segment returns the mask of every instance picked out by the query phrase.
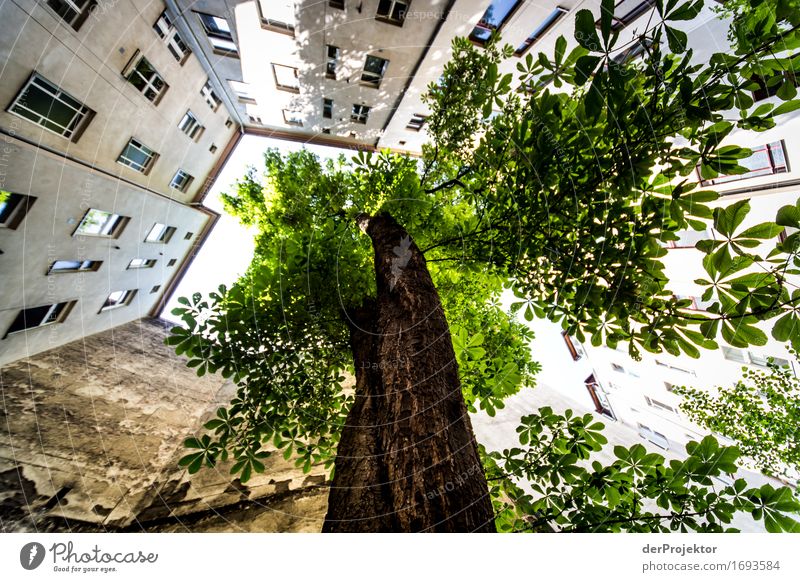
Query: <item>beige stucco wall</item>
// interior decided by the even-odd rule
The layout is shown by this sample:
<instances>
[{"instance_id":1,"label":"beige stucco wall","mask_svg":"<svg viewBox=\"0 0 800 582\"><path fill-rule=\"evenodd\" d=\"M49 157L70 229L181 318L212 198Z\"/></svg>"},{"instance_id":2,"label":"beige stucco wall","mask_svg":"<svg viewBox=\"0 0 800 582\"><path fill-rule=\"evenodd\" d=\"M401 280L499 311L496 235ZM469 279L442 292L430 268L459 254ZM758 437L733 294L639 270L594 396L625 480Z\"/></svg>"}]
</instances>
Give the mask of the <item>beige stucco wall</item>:
<instances>
[{"instance_id":1,"label":"beige stucco wall","mask_svg":"<svg viewBox=\"0 0 800 582\"><path fill-rule=\"evenodd\" d=\"M18 135L71 155L95 166L182 201L192 201L237 127L224 127L228 116L224 106L213 112L199 93L208 76L195 55L190 55L183 65L177 62L152 27L164 7L164 3L135 0L101 3L77 32L65 24L42 2L23 0L0 5L0 59L4 64L0 71L0 128L13 128ZM34 70L96 112L82 136L74 143L6 110ZM154 105L122 77L122 71L136 51L140 50L169 86L158 104ZM147 176L115 161L132 136L160 155ZM180 131L177 125L189 109L206 128L197 143ZM195 178L186 193L170 190L169 184L179 167ZM213 142L217 147L216 154L208 150Z\"/></svg>"},{"instance_id":2,"label":"beige stucco wall","mask_svg":"<svg viewBox=\"0 0 800 582\"><path fill-rule=\"evenodd\" d=\"M322 472L315 468L308 476L278 455L267 458L267 470L244 485L233 479L226 464L190 477L176 462L185 452L181 444L231 395L231 386L214 374L199 378L163 342L167 325L157 320L139 320L0 368L4 404L0 412L0 526L6 531L63 530L69 525L86 531L101 528L158 531L320 531L327 498ZM53 499L60 490L63 494L59 501Z\"/></svg>"}]
</instances>

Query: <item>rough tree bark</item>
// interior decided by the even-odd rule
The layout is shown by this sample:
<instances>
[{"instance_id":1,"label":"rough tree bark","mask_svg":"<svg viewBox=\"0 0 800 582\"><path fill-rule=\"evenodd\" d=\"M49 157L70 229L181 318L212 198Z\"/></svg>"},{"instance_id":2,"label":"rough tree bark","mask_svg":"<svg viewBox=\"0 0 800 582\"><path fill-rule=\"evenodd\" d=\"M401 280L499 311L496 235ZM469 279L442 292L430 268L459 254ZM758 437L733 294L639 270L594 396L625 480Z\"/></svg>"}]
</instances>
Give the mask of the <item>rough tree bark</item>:
<instances>
[{"instance_id":1,"label":"rough tree bark","mask_svg":"<svg viewBox=\"0 0 800 582\"><path fill-rule=\"evenodd\" d=\"M427 268L425 258L406 231L389 215L359 218L359 224L373 242L378 299L348 313L356 376L356 399L346 421L339 445L324 532L495 532L492 507L473 432L462 394L449 329L437 292Z\"/></svg>"}]
</instances>

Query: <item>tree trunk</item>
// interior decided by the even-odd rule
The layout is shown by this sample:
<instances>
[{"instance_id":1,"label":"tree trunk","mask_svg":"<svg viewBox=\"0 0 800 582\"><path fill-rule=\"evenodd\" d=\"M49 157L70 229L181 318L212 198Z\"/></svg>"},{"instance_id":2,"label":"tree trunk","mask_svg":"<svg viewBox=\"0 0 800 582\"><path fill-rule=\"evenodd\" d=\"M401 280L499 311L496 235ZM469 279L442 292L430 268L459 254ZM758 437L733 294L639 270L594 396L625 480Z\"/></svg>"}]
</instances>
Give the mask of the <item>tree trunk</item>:
<instances>
[{"instance_id":1,"label":"tree trunk","mask_svg":"<svg viewBox=\"0 0 800 582\"><path fill-rule=\"evenodd\" d=\"M339 445L324 532L453 532L495 532L492 507L475 440L461 390L455 356L446 319L423 256L406 231L389 215L361 218L360 224L373 241L377 286L377 300L347 313L356 372L356 399L346 421Z\"/></svg>"}]
</instances>

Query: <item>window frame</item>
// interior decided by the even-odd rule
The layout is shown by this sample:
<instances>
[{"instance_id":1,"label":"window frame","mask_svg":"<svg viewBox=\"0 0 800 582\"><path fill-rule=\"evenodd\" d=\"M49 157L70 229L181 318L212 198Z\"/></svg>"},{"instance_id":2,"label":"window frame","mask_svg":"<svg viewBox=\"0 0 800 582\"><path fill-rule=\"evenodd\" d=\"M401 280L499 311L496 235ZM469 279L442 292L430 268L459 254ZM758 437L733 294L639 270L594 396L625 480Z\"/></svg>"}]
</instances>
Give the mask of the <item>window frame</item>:
<instances>
[{"instance_id":1,"label":"window frame","mask_svg":"<svg viewBox=\"0 0 800 582\"><path fill-rule=\"evenodd\" d=\"M621 0L615 3L614 10L611 21L611 32L619 32L634 22L649 9L655 7L657 0L642 0L635 6L626 12L624 16L616 17L616 9L629 0ZM602 18L598 18L595 24L597 28L601 28Z\"/></svg>"},{"instance_id":2,"label":"window frame","mask_svg":"<svg viewBox=\"0 0 800 582\"><path fill-rule=\"evenodd\" d=\"M131 137L116 160L120 164L130 168L142 174L147 175L151 170L159 156L159 154L134 137ZM129 147L135 148L149 157L143 166L134 160L124 156Z\"/></svg>"},{"instance_id":3,"label":"window frame","mask_svg":"<svg viewBox=\"0 0 800 582\"><path fill-rule=\"evenodd\" d=\"M138 292L138 289L128 289L111 292L99 309L98 314L128 306L136 296ZM117 301L111 304L109 302L114 294L118 293L123 293L122 297Z\"/></svg>"},{"instance_id":4,"label":"window frame","mask_svg":"<svg viewBox=\"0 0 800 582\"><path fill-rule=\"evenodd\" d=\"M97 5L97 0L88 0L82 8L77 6L73 0L48 0L43 4L61 20L69 25L75 32L79 31L82 26ZM59 12L59 9L50 3L61 3L66 5L66 9L73 11L75 15L69 18Z\"/></svg>"},{"instance_id":5,"label":"window frame","mask_svg":"<svg viewBox=\"0 0 800 582\"><path fill-rule=\"evenodd\" d=\"M179 168L175 174L170 182L169 187L184 193L186 193L189 187L195 178L187 172ZM180 176L184 177L181 181L177 181Z\"/></svg>"},{"instance_id":6,"label":"window frame","mask_svg":"<svg viewBox=\"0 0 800 582\"><path fill-rule=\"evenodd\" d=\"M77 300L69 300L51 304L41 305L33 307L24 308L20 310L15 318L7 329L2 339L6 339L10 335L26 332L27 331L61 323L66 320ZM50 307L37 324L28 326L27 327L24 312L42 308L43 307ZM11 331L21 316L25 327Z\"/></svg>"},{"instance_id":7,"label":"window frame","mask_svg":"<svg viewBox=\"0 0 800 582\"><path fill-rule=\"evenodd\" d=\"M781 140L770 142L756 148L751 148L752 153L751 158L761 152L766 152L769 165L762 168L753 169L744 174L720 175L714 178L704 179L701 174L701 165L696 166L696 172L700 185L704 187L711 186L716 186L739 181L758 177L769 176L785 173L790 171L785 140ZM780 150L783 158L783 164L776 164L775 155L775 150ZM744 157L740 162L749 159ZM763 170L770 170L767 173ZM724 191L719 192L724 195Z\"/></svg>"},{"instance_id":8,"label":"window frame","mask_svg":"<svg viewBox=\"0 0 800 582\"><path fill-rule=\"evenodd\" d=\"M404 23L406 15L411 4L411 0L378 0L378 5L376 12L375 20L381 22L394 25L395 26L402 27ZM381 5L385 2L389 4L388 14L380 14ZM398 5L402 5L401 15L399 19L392 17Z\"/></svg>"},{"instance_id":9,"label":"window frame","mask_svg":"<svg viewBox=\"0 0 800 582\"><path fill-rule=\"evenodd\" d=\"M216 112L221 104L222 102L221 98L217 95L208 78L202 89L201 87L200 93L204 98L206 103L208 104L212 111ZM214 103L212 106L212 100Z\"/></svg>"},{"instance_id":10,"label":"window frame","mask_svg":"<svg viewBox=\"0 0 800 582\"><path fill-rule=\"evenodd\" d=\"M334 45L326 44L326 67L325 74L327 78L335 80L337 76L337 72L341 51L339 47ZM331 56L331 52L335 52L333 56Z\"/></svg>"},{"instance_id":11,"label":"window frame","mask_svg":"<svg viewBox=\"0 0 800 582\"><path fill-rule=\"evenodd\" d=\"M302 112L297 111L284 108L282 111L284 121L287 125L297 127L303 127L304 125L302 117ZM294 118L289 119L292 114L296 114L299 119L295 120ZM287 113L290 114L289 116L287 116Z\"/></svg>"},{"instance_id":12,"label":"window frame","mask_svg":"<svg viewBox=\"0 0 800 582\"><path fill-rule=\"evenodd\" d=\"M294 37L295 35L296 16L293 16L295 20L291 23L285 22L279 19L270 18L264 14L264 10L262 6L262 0L257 0L256 3L262 28L264 29ZM293 11L296 8L294 0L291 0Z\"/></svg>"},{"instance_id":13,"label":"window frame","mask_svg":"<svg viewBox=\"0 0 800 582\"><path fill-rule=\"evenodd\" d=\"M224 56L239 58L239 53L238 46L233 37L233 32L227 18L222 17L199 11L194 11L200 21L202 27L212 47L214 53ZM220 20L224 22L227 30L220 28L217 24L216 20Z\"/></svg>"},{"instance_id":14,"label":"window frame","mask_svg":"<svg viewBox=\"0 0 800 582\"><path fill-rule=\"evenodd\" d=\"M132 86L149 102L156 106L159 104L169 87L162 75L158 72L149 60L138 49L122 71L122 75L128 83ZM143 63L149 68L153 77L149 79L138 69ZM140 88L132 81L136 75L144 82L144 86ZM162 86L159 88L153 83L160 81ZM152 98L147 94L148 90L155 94Z\"/></svg>"},{"instance_id":15,"label":"window frame","mask_svg":"<svg viewBox=\"0 0 800 582\"><path fill-rule=\"evenodd\" d=\"M187 60L192 51L181 37L170 17L166 8L153 25L153 29L167 47L169 51L179 64L183 66Z\"/></svg>"},{"instance_id":16,"label":"window frame","mask_svg":"<svg viewBox=\"0 0 800 582\"><path fill-rule=\"evenodd\" d=\"M178 124L178 128L191 139L197 142L205 129L200 123L197 117L188 109Z\"/></svg>"},{"instance_id":17,"label":"window frame","mask_svg":"<svg viewBox=\"0 0 800 582\"><path fill-rule=\"evenodd\" d=\"M300 86L299 71L297 67L294 67L277 63L271 63L275 87L279 90L297 94L300 94ZM297 85L286 85L281 82L279 76L279 69L286 69L290 70Z\"/></svg>"},{"instance_id":18,"label":"window frame","mask_svg":"<svg viewBox=\"0 0 800 582\"><path fill-rule=\"evenodd\" d=\"M56 260L51 264L46 273L46 276L61 274L77 273L82 272L94 272L98 271L104 261L92 260L63 260ZM68 263L66 262L79 263L81 264L76 268L64 268L56 269L56 265L59 263Z\"/></svg>"},{"instance_id":19,"label":"window frame","mask_svg":"<svg viewBox=\"0 0 800 582\"><path fill-rule=\"evenodd\" d=\"M44 130L69 140L74 143L79 139L96 113L83 103L38 73L34 71L23 85L7 109L8 112L20 118L33 123ZM36 86L38 90L50 96L53 100L75 111L67 127L32 109L23 104L26 91L32 86ZM38 121L24 115L15 109L25 110L38 117ZM55 130L41 123L43 119L55 126L63 128L61 132ZM67 101L67 99L79 104L80 108ZM52 104L48 109L49 114L52 110Z\"/></svg>"},{"instance_id":20,"label":"window frame","mask_svg":"<svg viewBox=\"0 0 800 582\"><path fill-rule=\"evenodd\" d=\"M176 231L176 227L166 225L166 224L156 222L148 232L143 242L157 244L168 244ZM157 230L160 231L158 238L152 238L153 233Z\"/></svg>"},{"instance_id":21,"label":"window frame","mask_svg":"<svg viewBox=\"0 0 800 582\"><path fill-rule=\"evenodd\" d=\"M489 31L489 38L493 32L501 30L513 16L520 7L524 4L523 0L516 0L515 3L503 17L498 25L494 25L486 21L485 18L494 5L492 1L482 15L480 20L474 26L468 37L471 42L479 46L485 46L488 39L483 39L476 35L476 30Z\"/></svg>"},{"instance_id":22,"label":"window frame","mask_svg":"<svg viewBox=\"0 0 800 582\"><path fill-rule=\"evenodd\" d=\"M556 6L545 18L542 22L514 51L515 56L520 57L524 56L530 49L535 44L553 28L569 13L569 9L561 6Z\"/></svg>"},{"instance_id":23,"label":"window frame","mask_svg":"<svg viewBox=\"0 0 800 582\"><path fill-rule=\"evenodd\" d=\"M351 112L350 121L362 125L366 125L368 121L370 112L372 107L361 104L353 104Z\"/></svg>"},{"instance_id":24,"label":"window frame","mask_svg":"<svg viewBox=\"0 0 800 582\"><path fill-rule=\"evenodd\" d=\"M157 259L151 259L133 258L129 263L126 268L126 270L132 270L147 269L152 268L157 264ZM133 262L137 262L136 266Z\"/></svg>"},{"instance_id":25,"label":"window frame","mask_svg":"<svg viewBox=\"0 0 800 582\"><path fill-rule=\"evenodd\" d=\"M118 239L130 220L130 217L125 216L95 208L88 208L73 232L71 236L84 236L101 238ZM107 215L100 232L96 233L81 232L81 228L87 220L92 212L98 212ZM107 226L110 221L113 223L107 230Z\"/></svg>"},{"instance_id":26,"label":"window frame","mask_svg":"<svg viewBox=\"0 0 800 582\"><path fill-rule=\"evenodd\" d=\"M0 195L5 194L9 197L1 204L8 204L0 210L0 229L4 229L15 230L22 222L36 200L36 197L3 190L0 190ZM7 203L8 198L12 198L12 203Z\"/></svg>"},{"instance_id":27,"label":"window frame","mask_svg":"<svg viewBox=\"0 0 800 582\"><path fill-rule=\"evenodd\" d=\"M361 73L360 80L360 84L372 88L378 89L383 81L390 62L388 59L369 54L365 56L365 61ZM367 70L367 67L370 62L370 59L382 61L381 72L377 73Z\"/></svg>"},{"instance_id":28,"label":"window frame","mask_svg":"<svg viewBox=\"0 0 800 582\"><path fill-rule=\"evenodd\" d=\"M420 114L412 114L412 117L407 124L406 127L407 130L414 131L418 132L422 130L429 116Z\"/></svg>"}]
</instances>

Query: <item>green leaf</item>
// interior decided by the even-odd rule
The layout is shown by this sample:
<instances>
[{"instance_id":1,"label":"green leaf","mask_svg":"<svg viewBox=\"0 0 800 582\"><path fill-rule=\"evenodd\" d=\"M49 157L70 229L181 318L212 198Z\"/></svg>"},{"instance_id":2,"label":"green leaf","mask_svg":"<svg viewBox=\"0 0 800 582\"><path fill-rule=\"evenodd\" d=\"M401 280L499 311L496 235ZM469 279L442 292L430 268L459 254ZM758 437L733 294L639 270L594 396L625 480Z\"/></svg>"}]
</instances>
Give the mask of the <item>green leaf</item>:
<instances>
[{"instance_id":1,"label":"green leaf","mask_svg":"<svg viewBox=\"0 0 800 582\"><path fill-rule=\"evenodd\" d=\"M665 26L665 30L670 50L674 53L679 54L685 52L688 39L687 34L680 30Z\"/></svg>"},{"instance_id":2,"label":"green leaf","mask_svg":"<svg viewBox=\"0 0 800 582\"><path fill-rule=\"evenodd\" d=\"M577 12L575 16L575 38L581 46L591 51L597 52L601 50L600 40L597 34L595 26L595 18L592 12L586 9L582 9Z\"/></svg>"}]
</instances>

